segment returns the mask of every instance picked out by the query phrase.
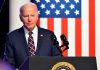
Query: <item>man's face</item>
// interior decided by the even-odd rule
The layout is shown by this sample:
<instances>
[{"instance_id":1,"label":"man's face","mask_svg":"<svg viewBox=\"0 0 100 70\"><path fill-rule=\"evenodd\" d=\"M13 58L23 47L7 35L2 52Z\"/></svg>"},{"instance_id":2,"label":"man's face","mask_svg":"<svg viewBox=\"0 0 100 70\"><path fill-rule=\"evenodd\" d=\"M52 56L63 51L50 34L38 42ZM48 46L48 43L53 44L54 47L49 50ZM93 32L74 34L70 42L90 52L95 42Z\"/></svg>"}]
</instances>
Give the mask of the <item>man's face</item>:
<instances>
[{"instance_id":1,"label":"man's face","mask_svg":"<svg viewBox=\"0 0 100 70\"><path fill-rule=\"evenodd\" d=\"M34 30L33 29L35 26L37 22L38 18L38 11L36 7L37 6L26 6L22 8L21 15L20 17L22 22L23 22L24 26L30 30Z\"/></svg>"}]
</instances>

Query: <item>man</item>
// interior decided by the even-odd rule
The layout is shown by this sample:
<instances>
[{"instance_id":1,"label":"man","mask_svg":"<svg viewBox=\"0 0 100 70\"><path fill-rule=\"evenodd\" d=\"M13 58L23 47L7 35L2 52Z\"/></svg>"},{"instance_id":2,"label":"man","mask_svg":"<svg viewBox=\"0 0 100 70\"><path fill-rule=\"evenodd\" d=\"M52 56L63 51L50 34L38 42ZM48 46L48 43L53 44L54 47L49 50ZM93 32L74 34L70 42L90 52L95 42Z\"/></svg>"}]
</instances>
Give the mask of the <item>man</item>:
<instances>
[{"instance_id":1,"label":"man","mask_svg":"<svg viewBox=\"0 0 100 70\"><path fill-rule=\"evenodd\" d=\"M54 45L52 41L51 36L54 36L54 33L48 30L41 28L36 25L38 18L38 10L36 4L32 3L26 3L28 4L23 4L25 5L21 6L20 11L20 15L19 15L22 22L23 22L23 26L20 28L8 34L7 37L5 45L5 47L4 60L5 60L11 64L18 68L24 61L28 56L58 56L60 53L58 49L56 48L60 46L56 45ZM30 40L34 40L34 43L33 41L29 42ZM30 36L29 34L30 32Z\"/></svg>"}]
</instances>

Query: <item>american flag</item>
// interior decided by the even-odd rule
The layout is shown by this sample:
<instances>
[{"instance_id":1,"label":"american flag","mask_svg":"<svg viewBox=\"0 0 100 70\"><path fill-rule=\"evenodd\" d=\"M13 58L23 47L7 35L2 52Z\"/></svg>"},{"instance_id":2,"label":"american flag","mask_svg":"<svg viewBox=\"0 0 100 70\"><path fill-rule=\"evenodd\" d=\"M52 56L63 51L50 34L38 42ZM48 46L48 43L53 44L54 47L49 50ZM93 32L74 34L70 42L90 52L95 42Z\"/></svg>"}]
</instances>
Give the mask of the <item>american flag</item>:
<instances>
[{"instance_id":1,"label":"american flag","mask_svg":"<svg viewBox=\"0 0 100 70\"><path fill-rule=\"evenodd\" d=\"M95 0L31 0L32 2L37 4L39 11L38 10L39 14L39 18L40 17L38 21L38 25L43 28L48 29L54 32L57 37L58 40L60 44L58 45L61 45L60 35L63 34L65 35L69 42L69 49L63 52L63 55L66 56L95 56Z\"/></svg>"}]
</instances>

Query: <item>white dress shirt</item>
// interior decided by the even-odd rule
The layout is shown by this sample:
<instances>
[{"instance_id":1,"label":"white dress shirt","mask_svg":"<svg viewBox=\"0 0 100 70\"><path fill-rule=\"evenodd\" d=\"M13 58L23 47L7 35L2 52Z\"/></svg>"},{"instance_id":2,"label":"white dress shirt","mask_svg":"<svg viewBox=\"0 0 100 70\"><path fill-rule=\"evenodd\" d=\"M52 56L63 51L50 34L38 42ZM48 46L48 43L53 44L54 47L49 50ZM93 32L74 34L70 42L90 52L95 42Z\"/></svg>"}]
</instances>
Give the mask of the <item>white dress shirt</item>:
<instances>
[{"instance_id":1,"label":"white dress shirt","mask_svg":"<svg viewBox=\"0 0 100 70\"><path fill-rule=\"evenodd\" d=\"M36 25L32 31L33 32L32 36L34 41L35 48L35 52L37 48L37 43L38 33L38 29ZM27 43L28 45L28 41L29 33L28 35L29 31L23 26L24 31Z\"/></svg>"}]
</instances>

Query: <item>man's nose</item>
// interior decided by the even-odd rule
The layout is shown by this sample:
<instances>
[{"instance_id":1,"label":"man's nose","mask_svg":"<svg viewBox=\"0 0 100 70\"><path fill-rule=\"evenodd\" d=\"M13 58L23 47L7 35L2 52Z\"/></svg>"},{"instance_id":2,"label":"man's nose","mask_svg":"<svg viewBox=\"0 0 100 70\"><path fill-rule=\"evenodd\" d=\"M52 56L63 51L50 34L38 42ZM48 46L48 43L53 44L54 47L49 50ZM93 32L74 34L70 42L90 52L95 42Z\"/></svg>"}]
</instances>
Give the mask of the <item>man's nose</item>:
<instances>
[{"instance_id":1,"label":"man's nose","mask_svg":"<svg viewBox=\"0 0 100 70\"><path fill-rule=\"evenodd\" d=\"M28 19L29 23L32 19L31 16L29 16Z\"/></svg>"}]
</instances>

